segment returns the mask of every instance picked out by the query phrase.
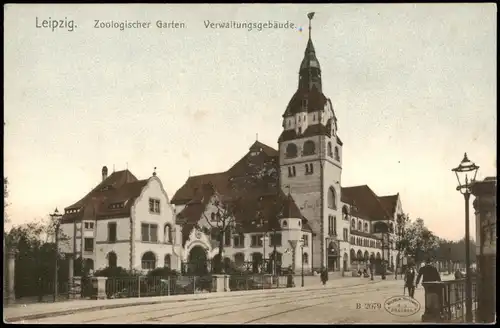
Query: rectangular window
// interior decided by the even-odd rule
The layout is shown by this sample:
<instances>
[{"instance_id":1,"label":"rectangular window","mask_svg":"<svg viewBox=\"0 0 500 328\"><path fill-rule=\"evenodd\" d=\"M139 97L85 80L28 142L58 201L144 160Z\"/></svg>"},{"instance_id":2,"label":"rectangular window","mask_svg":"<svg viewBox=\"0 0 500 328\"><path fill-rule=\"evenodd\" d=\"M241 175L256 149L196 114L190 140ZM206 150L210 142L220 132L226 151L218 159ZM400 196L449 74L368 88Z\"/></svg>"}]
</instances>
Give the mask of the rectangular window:
<instances>
[{"instance_id":1,"label":"rectangular window","mask_svg":"<svg viewBox=\"0 0 500 328\"><path fill-rule=\"evenodd\" d=\"M94 238L84 238L84 251L87 252L93 252L94 248Z\"/></svg>"},{"instance_id":2,"label":"rectangular window","mask_svg":"<svg viewBox=\"0 0 500 328\"><path fill-rule=\"evenodd\" d=\"M112 223L108 223L108 241L111 242L116 242L117 236L117 223L115 222L110 222Z\"/></svg>"},{"instance_id":3,"label":"rectangular window","mask_svg":"<svg viewBox=\"0 0 500 328\"><path fill-rule=\"evenodd\" d=\"M349 229L345 228L343 230L343 239L344 241L348 241L348 230Z\"/></svg>"},{"instance_id":4,"label":"rectangular window","mask_svg":"<svg viewBox=\"0 0 500 328\"><path fill-rule=\"evenodd\" d=\"M291 167L288 167L288 174L290 178L292 175L292 171Z\"/></svg>"},{"instance_id":5,"label":"rectangular window","mask_svg":"<svg viewBox=\"0 0 500 328\"><path fill-rule=\"evenodd\" d=\"M252 235L251 240L251 246L254 247L263 247L262 235Z\"/></svg>"},{"instance_id":6,"label":"rectangular window","mask_svg":"<svg viewBox=\"0 0 500 328\"><path fill-rule=\"evenodd\" d=\"M144 242L157 242L158 240L158 229L156 224L148 224L144 223L142 224L141 225L141 233L142 239L140 239Z\"/></svg>"},{"instance_id":7,"label":"rectangular window","mask_svg":"<svg viewBox=\"0 0 500 328\"><path fill-rule=\"evenodd\" d=\"M238 234L240 235L234 235L233 237L233 241L234 247L244 247L244 235L242 234Z\"/></svg>"},{"instance_id":8,"label":"rectangular window","mask_svg":"<svg viewBox=\"0 0 500 328\"><path fill-rule=\"evenodd\" d=\"M333 219L333 235L336 236L337 236L336 225L336 216L334 216Z\"/></svg>"},{"instance_id":9,"label":"rectangular window","mask_svg":"<svg viewBox=\"0 0 500 328\"><path fill-rule=\"evenodd\" d=\"M335 230L334 223L334 218L333 216L329 216L328 219L328 234L331 235L329 236L334 235Z\"/></svg>"},{"instance_id":10,"label":"rectangular window","mask_svg":"<svg viewBox=\"0 0 500 328\"><path fill-rule=\"evenodd\" d=\"M270 246L281 246L282 244L282 237L281 233L277 233L275 234L271 234L271 241Z\"/></svg>"},{"instance_id":11,"label":"rectangular window","mask_svg":"<svg viewBox=\"0 0 500 328\"><path fill-rule=\"evenodd\" d=\"M160 200L156 199L149 198L149 211L152 213L160 213Z\"/></svg>"},{"instance_id":12,"label":"rectangular window","mask_svg":"<svg viewBox=\"0 0 500 328\"><path fill-rule=\"evenodd\" d=\"M87 230L93 230L94 228L94 222L85 222L84 224L84 228Z\"/></svg>"},{"instance_id":13,"label":"rectangular window","mask_svg":"<svg viewBox=\"0 0 500 328\"><path fill-rule=\"evenodd\" d=\"M229 231L225 231L224 234L224 242L225 246L231 246L231 232Z\"/></svg>"},{"instance_id":14,"label":"rectangular window","mask_svg":"<svg viewBox=\"0 0 500 328\"><path fill-rule=\"evenodd\" d=\"M308 235L304 234L302 238L304 242L303 243L304 247L308 247Z\"/></svg>"},{"instance_id":15,"label":"rectangular window","mask_svg":"<svg viewBox=\"0 0 500 328\"><path fill-rule=\"evenodd\" d=\"M292 169L293 176L296 176L296 173L295 166L293 166Z\"/></svg>"}]
</instances>

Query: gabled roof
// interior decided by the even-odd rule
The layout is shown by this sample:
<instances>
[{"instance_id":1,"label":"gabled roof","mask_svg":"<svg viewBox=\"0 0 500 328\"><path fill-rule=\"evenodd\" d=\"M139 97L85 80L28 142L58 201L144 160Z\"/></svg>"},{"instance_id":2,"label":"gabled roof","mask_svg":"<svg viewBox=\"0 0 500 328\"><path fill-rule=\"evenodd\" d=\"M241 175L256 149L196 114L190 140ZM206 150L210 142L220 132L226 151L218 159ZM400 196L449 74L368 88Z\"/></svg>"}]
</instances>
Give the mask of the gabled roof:
<instances>
[{"instance_id":1,"label":"gabled roof","mask_svg":"<svg viewBox=\"0 0 500 328\"><path fill-rule=\"evenodd\" d=\"M223 201L233 205L237 202L235 218L244 232L257 232L274 227L279 229L278 219L283 216L292 215L292 217L302 218L304 231L310 229L306 219L302 217L300 211L292 198L284 195L278 183L279 173L278 152L272 148L257 141L249 148L249 152L226 172L190 177L182 187L177 191L172 199L172 203L178 205L187 205L177 216L177 222L183 226L183 235L188 236L193 227L202 219L206 207L212 196L216 195L223 198ZM257 219L259 213L264 218L265 226L259 223Z\"/></svg>"},{"instance_id":2,"label":"gabled roof","mask_svg":"<svg viewBox=\"0 0 500 328\"><path fill-rule=\"evenodd\" d=\"M379 199L382 205L389 214L393 216L395 213L399 196L399 194L395 194L397 195L380 196Z\"/></svg>"},{"instance_id":3,"label":"gabled roof","mask_svg":"<svg viewBox=\"0 0 500 328\"><path fill-rule=\"evenodd\" d=\"M366 185L360 185L362 186L344 187L341 190L341 201L353 205L352 214L355 216L370 220L389 220L393 218L387 211L377 195Z\"/></svg>"},{"instance_id":4,"label":"gabled roof","mask_svg":"<svg viewBox=\"0 0 500 328\"><path fill-rule=\"evenodd\" d=\"M92 219L114 217L122 217L130 215L130 210L134 201L140 194L142 190L149 180L139 180L128 170L113 172L109 177L97 185L93 190L80 200L74 204L65 208L65 213L62 218L63 222L67 222L84 218Z\"/></svg>"},{"instance_id":5,"label":"gabled roof","mask_svg":"<svg viewBox=\"0 0 500 328\"><path fill-rule=\"evenodd\" d=\"M214 186L219 193L224 194L235 192L241 188L236 185L246 183L250 180L261 184L260 188L265 190L266 186L276 185L277 179L267 176L265 171L274 170L277 174L278 170L278 151L260 142L256 141L249 149L247 153L227 171L223 172L201 175L189 177L183 186L176 192L172 198L171 203L175 205L182 205L186 204L194 198L197 191L203 184L210 184ZM257 155L253 154L258 151Z\"/></svg>"}]
</instances>

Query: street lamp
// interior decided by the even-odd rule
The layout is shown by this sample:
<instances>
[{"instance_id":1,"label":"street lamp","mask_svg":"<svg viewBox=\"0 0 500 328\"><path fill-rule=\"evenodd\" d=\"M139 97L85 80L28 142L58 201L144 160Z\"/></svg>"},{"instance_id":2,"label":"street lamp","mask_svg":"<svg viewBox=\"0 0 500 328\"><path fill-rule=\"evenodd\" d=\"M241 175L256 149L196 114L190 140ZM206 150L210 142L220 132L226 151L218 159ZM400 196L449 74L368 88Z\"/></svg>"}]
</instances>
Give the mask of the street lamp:
<instances>
[{"instance_id":1,"label":"street lamp","mask_svg":"<svg viewBox=\"0 0 500 328\"><path fill-rule=\"evenodd\" d=\"M304 287L304 246L305 242L304 239L300 239L299 241L301 249L301 286Z\"/></svg>"},{"instance_id":2,"label":"street lamp","mask_svg":"<svg viewBox=\"0 0 500 328\"><path fill-rule=\"evenodd\" d=\"M382 235L382 246L381 244L382 252L382 268L381 279L384 280L386 279L385 272L385 257L384 252L385 238L386 234L383 230Z\"/></svg>"},{"instance_id":3,"label":"street lamp","mask_svg":"<svg viewBox=\"0 0 500 328\"><path fill-rule=\"evenodd\" d=\"M466 284L465 288L466 296L466 322L472 322L472 291L470 263L470 248L469 246L470 242L469 219L469 201L471 193L471 187L475 180L479 167L469 160L465 152L464 157L459 166L451 170L456 174L458 182L456 190L464 195L465 203L465 235L466 279Z\"/></svg>"},{"instance_id":4,"label":"street lamp","mask_svg":"<svg viewBox=\"0 0 500 328\"><path fill-rule=\"evenodd\" d=\"M54 303L57 299L58 293L58 267L59 245L59 238L60 220L62 216L59 212L57 208L56 208L53 214L50 214L50 216L54 225L55 243L55 262L54 266L55 270L54 275Z\"/></svg>"},{"instance_id":5,"label":"street lamp","mask_svg":"<svg viewBox=\"0 0 500 328\"><path fill-rule=\"evenodd\" d=\"M273 249L272 264L273 276L276 276L277 266L277 239L276 241L277 231L274 227L270 229L270 232L272 232L271 238Z\"/></svg>"},{"instance_id":6,"label":"street lamp","mask_svg":"<svg viewBox=\"0 0 500 328\"><path fill-rule=\"evenodd\" d=\"M263 260L262 269L262 273L267 273L264 271L268 271L266 269L266 244L268 240L268 238L267 233L264 233L263 237L261 239L263 243Z\"/></svg>"}]
</instances>

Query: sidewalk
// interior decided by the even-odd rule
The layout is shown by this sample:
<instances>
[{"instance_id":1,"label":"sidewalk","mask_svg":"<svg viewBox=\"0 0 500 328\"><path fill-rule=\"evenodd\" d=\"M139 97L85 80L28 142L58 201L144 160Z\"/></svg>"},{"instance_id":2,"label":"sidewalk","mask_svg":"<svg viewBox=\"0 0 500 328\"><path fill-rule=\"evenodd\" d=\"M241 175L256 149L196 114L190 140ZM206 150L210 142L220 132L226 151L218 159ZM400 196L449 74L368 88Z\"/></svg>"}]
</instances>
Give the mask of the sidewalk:
<instances>
[{"instance_id":1,"label":"sidewalk","mask_svg":"<svg viewBox=\"0 0 500 328\"><path fill-rule=\"evenodd\" d=\"M109 299L103 300L76 300L52 303L41 303L22 305L18 304L10 307L4 307L4 321L11 322L26 320L34 320L49 317L71 314L78 312L95 311L125 307L166 303L184 301L205 300L203 299L238 297L276 293L286 293L317 290L317 289L345 287L364 285L381 282L381 280L370 281L369 279L340 279L330 280L325 287L319 282L319 277L305 276L304 279L305 284L304 288L300 287L228 292L229 293L203 293L183 295L164 296L137 298ZM297 287L301 285L300 278L295 277L295 283Z\"/></svg>"}]
</instances>

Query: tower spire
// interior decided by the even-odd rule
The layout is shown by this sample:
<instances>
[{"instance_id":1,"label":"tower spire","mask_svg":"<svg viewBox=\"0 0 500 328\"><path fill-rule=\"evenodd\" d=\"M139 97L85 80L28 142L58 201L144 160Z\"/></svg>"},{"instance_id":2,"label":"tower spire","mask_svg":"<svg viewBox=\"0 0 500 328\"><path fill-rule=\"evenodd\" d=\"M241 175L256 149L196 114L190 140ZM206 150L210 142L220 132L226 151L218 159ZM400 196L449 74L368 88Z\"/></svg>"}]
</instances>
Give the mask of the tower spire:
<instances>
[{"instance_id":1,"label":"tower spire","mask_svg":"<svg viewBox=\"0 0 500 328\"><path fill-rule=\"evenodd\" d=\"M309 19L309 39L311 39L311 22L314 16L315 12L309 12L311 13L307 13L309 14L307 15Z\"/></svg>"}]
</instances>

